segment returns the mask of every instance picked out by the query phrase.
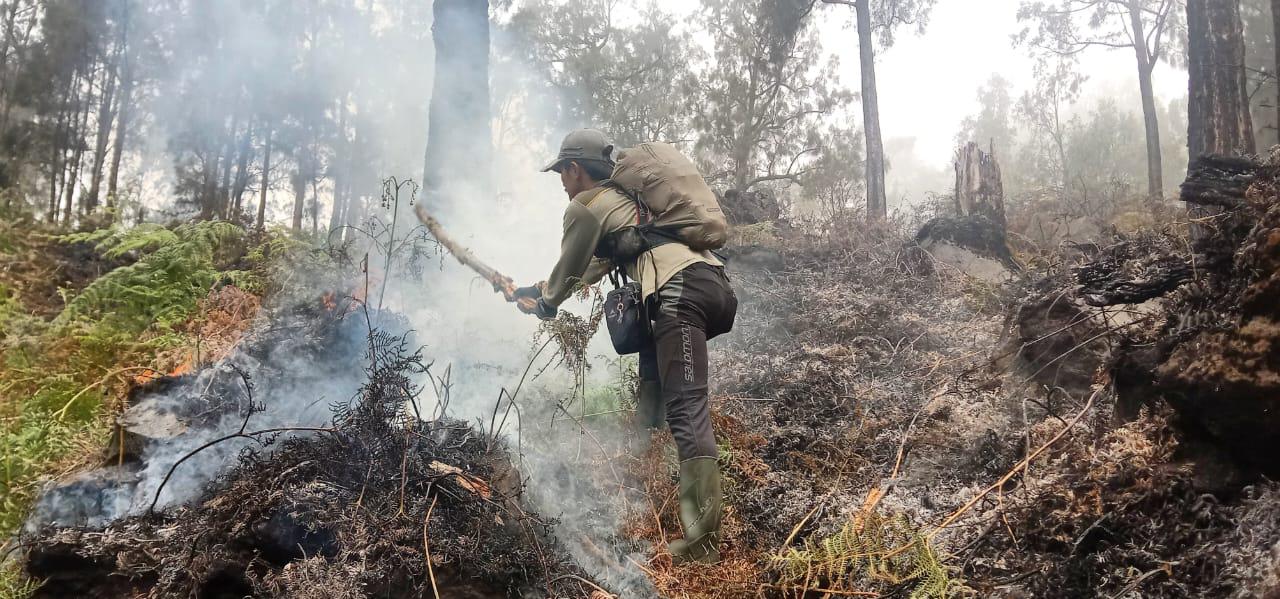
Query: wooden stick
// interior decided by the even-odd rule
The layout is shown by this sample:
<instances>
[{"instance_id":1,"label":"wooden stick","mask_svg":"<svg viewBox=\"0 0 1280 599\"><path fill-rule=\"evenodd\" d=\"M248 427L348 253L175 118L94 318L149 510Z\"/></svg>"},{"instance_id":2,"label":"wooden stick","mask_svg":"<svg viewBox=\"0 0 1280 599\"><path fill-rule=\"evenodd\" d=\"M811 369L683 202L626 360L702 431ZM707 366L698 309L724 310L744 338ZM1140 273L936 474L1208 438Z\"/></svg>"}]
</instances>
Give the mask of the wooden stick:
<instances>
[{"instance_id":1,"label":"wooden stick","mask_svg":"<svg viewBox=\"0 0 1280 599\"><path fill-rule=\"evenodd\" d=\"M456 258L458 262L474 271L493 285L496 292L500 292L508 302L518 302L524 310L532 310L536 305L536 300L525 298L516 299L513 294L517 290L513 280L483 262L469 249L461 245L446 233L439 221L430 214L422 203L418 203L415 207L415 213L419 219L438 243Z\"/></svg>"}]
</instances>

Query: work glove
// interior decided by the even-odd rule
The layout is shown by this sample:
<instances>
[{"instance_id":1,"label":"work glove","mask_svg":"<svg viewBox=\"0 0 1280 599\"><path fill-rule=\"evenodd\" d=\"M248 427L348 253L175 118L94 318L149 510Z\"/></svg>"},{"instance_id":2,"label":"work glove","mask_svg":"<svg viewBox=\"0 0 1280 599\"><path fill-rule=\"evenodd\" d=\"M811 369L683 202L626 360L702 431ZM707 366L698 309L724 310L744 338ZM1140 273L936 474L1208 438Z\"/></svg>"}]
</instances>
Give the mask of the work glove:
<instances>
[{"instance_id":1,"label":"work glove","mask_svg":"<svg viewBox=\"0 0 1280 599\"><path fill-rule=\"evenodd\" d=\"M512 294L513 301L516 301L522 298L534 299L535 300L540 299L543 293L542 287L543 283L516 288Z\"/></svg>"},{"instance_id":2,"label":"work glove","mask_svg":"<svg viewBox=\"0 0 1280 599\"><path fill-rule=\"evenodd\" d=\"M558 313L558 309L554 306L548 305L540 296L535 303L528 307L526 302L518 302L518 306L521 311L525 313L534 315L543 320L550 320L555 319Z\"/></svg>"}]
</instances>

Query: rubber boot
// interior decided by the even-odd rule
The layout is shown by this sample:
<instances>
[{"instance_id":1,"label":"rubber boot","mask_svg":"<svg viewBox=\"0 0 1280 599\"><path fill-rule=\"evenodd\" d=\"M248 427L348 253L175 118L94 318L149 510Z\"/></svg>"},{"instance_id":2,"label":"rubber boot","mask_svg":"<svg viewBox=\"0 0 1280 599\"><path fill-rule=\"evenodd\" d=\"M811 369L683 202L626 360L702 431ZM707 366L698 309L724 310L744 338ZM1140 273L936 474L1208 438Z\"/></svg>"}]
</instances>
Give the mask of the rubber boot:
<instances>
[{"instance_id":1,"label":"rubber boot","mask_svg":"<svg viewBox=\"0 0 1280 599\"><path fill-rule=\"evenodd\" d=\"M723 501L720 474L716 457L694 457L680 463L679 488L680 519L684 530L684 538L669 543L668 549L675 564L695 562L713 564L719 561L718 545L722 514Z\"/></svg>"}]
</instances>

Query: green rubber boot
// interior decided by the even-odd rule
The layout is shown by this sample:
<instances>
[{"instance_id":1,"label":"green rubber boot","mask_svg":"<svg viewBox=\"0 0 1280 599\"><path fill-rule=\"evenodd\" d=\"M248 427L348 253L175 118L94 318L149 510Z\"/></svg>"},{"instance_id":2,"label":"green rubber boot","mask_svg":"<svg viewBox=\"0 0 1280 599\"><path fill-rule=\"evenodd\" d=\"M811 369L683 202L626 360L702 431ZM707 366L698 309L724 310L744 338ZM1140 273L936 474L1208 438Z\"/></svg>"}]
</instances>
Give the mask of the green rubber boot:
<instances>
[{"instance_id":1,"label":"green rubber boot","mask_svg":"<svg viewBox=\"0 0 1280 599\"><path fill-rule=\"evenodd\" d=\"M717 460L713 457L695 457L680 463L679 486L680 519L684 530L684 538L667 544L674 563L678 564L694 562L709 564L717 563L720 559L718 547L723 505L721 481Z\"/></svg>"},{"instance_id":2,"label":"green rubber boot","mask_svg":"<svg viewBox=\"0 0 1280 599\"><path fill-rule=\"evenodd\" d=\"M636 431L642 434L649 434L648 429L656 429L664 427L666 412L659 382L642 380L638 383L635 422Z\"/></svg>"}]
</instances>

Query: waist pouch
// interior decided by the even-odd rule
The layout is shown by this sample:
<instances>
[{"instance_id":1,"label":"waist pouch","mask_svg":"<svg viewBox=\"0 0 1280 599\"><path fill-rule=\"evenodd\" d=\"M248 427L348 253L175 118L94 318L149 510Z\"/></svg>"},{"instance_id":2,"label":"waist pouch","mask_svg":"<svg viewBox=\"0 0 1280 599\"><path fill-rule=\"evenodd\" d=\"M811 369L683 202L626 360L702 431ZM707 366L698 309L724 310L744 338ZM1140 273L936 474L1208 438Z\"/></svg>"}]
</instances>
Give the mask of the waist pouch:
<instances>
[{"instance_id":1,"label":"waist pouch","mask_svg":"<svg viewBox=\"0 0 1280 599\"><path fill-rule=\"evenodd\" d=\"M619 355L627 355L637 353L652 344L652 331L646 308L643 301L641 284L633 280L607 293L604 308L604 316L612 344Z\"/></svg>"}]
</instances>

